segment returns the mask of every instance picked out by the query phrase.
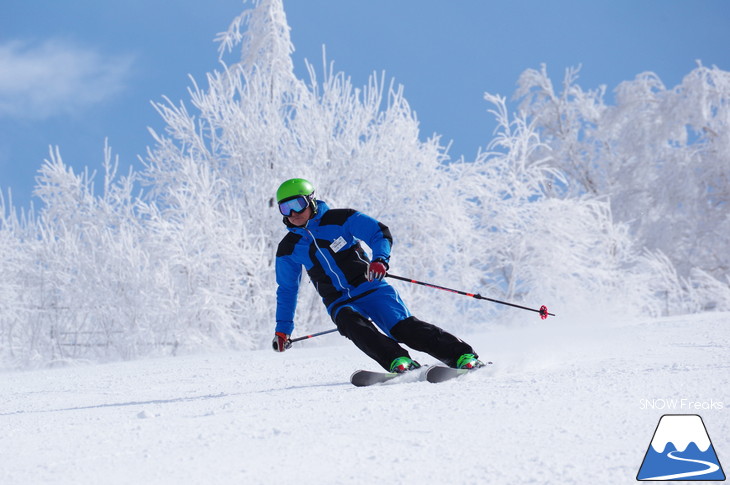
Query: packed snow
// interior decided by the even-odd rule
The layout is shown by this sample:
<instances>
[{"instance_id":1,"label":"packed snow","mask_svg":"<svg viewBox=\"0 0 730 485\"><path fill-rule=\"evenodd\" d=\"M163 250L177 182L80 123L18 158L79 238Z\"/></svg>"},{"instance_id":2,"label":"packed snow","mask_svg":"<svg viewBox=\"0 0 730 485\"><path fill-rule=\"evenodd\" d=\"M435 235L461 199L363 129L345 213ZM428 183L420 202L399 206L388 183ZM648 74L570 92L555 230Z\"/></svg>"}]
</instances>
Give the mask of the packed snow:
<instances>
[{"instance_id":1,"label":"packed snow","mask_svg":"<svg viewBox=\"0 0 730 485\"><path fill-rule=\"evenodd\" d=\"M667 414L701 414L721 463L730 462L729 376L730 335L727 312L598 324L585 320L526 318L521 327L486 324L481 332L464 336L493 367L438 385L413 380L357 389L347 382L352 370L377 367L337 333L301 342L282 355L266 350L195 355L4 373L0 379L0 484L91 484L268 483L329 484L356 483L460 484L561 483L633 483L661 415ZM423 364L435 363L429 356L414 353Z\"/></svg>"}]
</instances>

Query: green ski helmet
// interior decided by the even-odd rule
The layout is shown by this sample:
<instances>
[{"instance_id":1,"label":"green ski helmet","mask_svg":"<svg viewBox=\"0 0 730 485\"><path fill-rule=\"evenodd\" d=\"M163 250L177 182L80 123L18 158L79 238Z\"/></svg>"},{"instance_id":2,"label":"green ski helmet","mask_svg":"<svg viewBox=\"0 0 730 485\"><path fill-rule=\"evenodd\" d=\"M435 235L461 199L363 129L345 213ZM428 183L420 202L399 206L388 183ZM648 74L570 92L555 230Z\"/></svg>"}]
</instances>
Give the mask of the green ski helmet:
<instances>
[{"instance_id":1,"label":"green ski helmet","mask_svg":"<svg viewBox=\"0 0 730 485\"><path fill-rule=\"evenodd\" d=\"M313 185L307 180L300 178L293 178L282 183L279 187L276 193L276 198L281 210L281 203L301 196L305 198L305 199L312 208L313 211L316 215L317 209L317 204L315 198L315 191Z\"/></svg>"}]
</instances>

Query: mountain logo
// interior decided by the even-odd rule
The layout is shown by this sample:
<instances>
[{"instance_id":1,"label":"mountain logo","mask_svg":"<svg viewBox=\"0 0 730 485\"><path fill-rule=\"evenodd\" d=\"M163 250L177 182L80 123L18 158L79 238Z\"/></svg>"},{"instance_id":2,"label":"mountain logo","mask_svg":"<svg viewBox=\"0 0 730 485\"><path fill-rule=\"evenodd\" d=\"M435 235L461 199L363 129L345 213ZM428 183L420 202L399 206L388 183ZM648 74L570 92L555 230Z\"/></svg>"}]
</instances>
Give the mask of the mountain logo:
<instances>
[{"instance_id":1,"label":"mountain logo","mask_svg":"<svg viewBox=\"0 0 730 485\"><path fill-rule=\"evenodd\" d=\"M697 480L706 481L724 481L726 477L706 429L704 423L699 415L668 415L661 416L636 478L639 481Z\"/></svg>"}]
</instances>

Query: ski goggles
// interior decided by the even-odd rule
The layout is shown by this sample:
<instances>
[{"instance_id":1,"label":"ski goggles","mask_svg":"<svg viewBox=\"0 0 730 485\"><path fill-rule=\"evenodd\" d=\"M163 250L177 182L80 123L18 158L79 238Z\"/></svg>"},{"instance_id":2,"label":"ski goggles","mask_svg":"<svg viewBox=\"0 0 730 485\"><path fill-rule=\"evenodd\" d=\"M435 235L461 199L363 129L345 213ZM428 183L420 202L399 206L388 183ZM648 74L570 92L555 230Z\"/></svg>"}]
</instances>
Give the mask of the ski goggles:
<instances>
[{"instance_id":1,"label":"ski goggles","mask_svg":"<svg viewBox=\"0 0 730 485\"><path fill-rule=\"evenodd\" d=\"M291 216L293 212L294 213L300 213L304 211L308 206L309 202L307 198L303 196L297 196L297 197L283 201L279 203L279 209L281 214L287 217Z\"/></svg>"}]
</instances>

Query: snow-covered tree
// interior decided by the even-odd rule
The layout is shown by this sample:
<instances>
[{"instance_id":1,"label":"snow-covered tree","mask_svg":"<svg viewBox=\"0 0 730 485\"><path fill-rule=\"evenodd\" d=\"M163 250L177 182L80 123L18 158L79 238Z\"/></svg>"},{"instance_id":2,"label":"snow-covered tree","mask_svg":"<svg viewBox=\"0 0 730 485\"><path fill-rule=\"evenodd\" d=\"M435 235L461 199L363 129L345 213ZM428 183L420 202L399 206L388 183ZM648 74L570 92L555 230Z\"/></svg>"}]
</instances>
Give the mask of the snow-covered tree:
<instances>
[{"instance_id":1,"label":"snow-covered tree","mask_svg":"<svg viewBox=\"0 0 730 485\"><path fill-rule=\"evenodd\" d=\"M561 174L554 184L553 196L572 198L589 195L609 198L615 219L628 224L639 245L664 253L677 268L681 277L688 278L696 267L722 281L730 271L730 255L726 249L730 243L730 165L727 161L730 145L730 73L699 65L674 88L668 90L654 73L642 73L633 80L621 83L616 90L616 106L604 104L605 89L585 92L576 84L577 70L567 70L561 93L556 92L544 66L539 70L527 70L522 74L517 95L522 97L521 108L533 122L543 141L550 146L554 166Z\"/></svg>"}]
</instances>

